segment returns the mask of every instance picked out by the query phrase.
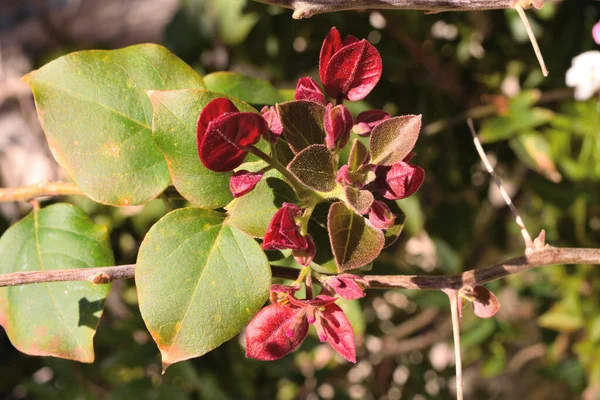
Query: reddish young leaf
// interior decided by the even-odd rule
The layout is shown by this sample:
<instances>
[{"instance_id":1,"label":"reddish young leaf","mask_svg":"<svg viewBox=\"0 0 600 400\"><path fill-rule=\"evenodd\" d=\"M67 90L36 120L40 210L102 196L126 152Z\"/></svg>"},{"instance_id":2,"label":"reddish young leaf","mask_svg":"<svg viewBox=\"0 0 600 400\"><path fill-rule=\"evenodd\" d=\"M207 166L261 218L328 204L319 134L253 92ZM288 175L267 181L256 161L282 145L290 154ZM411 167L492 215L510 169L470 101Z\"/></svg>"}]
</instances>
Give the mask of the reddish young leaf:
<instances>
[{"instance_id":1,"label":"reddish young leaf","mask_svg":"<svg viewBox=\"0 0 600 400\"><path fill-rule=\"evenodd\" d=\"M366 163L369 157L369 152L365 145L360 141L358 139L354 139L348 158L348 167L350 171L356 171L362 166Z\"/></svg>"},{"instance_id":2,"label":"reddish young leaf","mask_svg":"<svg viewBox=\"0 0 600 400\"><path fill-rule=\"evenodd\" d=\"M345 46L335 53L331 58L326 68L324 78L322 81L328 94L332 97L337 99L341 94L347 99L353 101L360 100L367 96L376 85L381 77L382 67L381 57L375 47L363 39L363 40Z\"/></svg>"},{"instance_id":3,"label":"reddish young leaf","mask_svg":"<svg viewBox=\"0 0 600 400\"><path fill-rule=\"evenodd\" d=\"M299 228L296 224L295 220L301 213L301 209L296 205L289 203L283 203L282 208L277 211L273 217L267 229L262 246L263 250L278 250L287 249L300 250L307 249L308 243L305 237L301 235Z\"/></svg>"},{"instance_id":4,"label":"reddish young leaf","mask_svg":"<svg viewBox=\"0 0 600 400\"><path fill-rule=\"evenodd\" d=\"M305 266L310 265L316 254L316 247L312 238L308 233L305 237L308 245L306 249L296 250L292 250L292 254L294 258L300 265Z\"/></svg>"},{"instance_id":5,"label":"reddish young leaf","mask_svg":"<svg viewBox=\"0 0 600 400\"><path fill-rule=\"evenodd\" d=\"M262 178L264 174L261 172L253 173L246 170L241 170L234 173L230 179L230 189L232 193L234 198L240 197L246 194L251 191Z\"/></svg>"},{"instance_id":6,"label":"reddish young leaf","mask_svg":"<svg viewBox=\"0 0 600 400\"><path fill-rule=\"evenodd\" d=\"M343 105L338 105L334 107L330 102L326 108L324 119L324 126L326 134L325 143L329 149L334 150L343 148L348 142L353 125L353 119L349 110Z\"/></svg>"},{"instance_id":7,"label":"reddish young leaf","mask_svg":"<svg viewBox=\"0 0 600 400\"><path fill-rule=\"evenodd\" d=\"M326 104L326 100L324 95L317 84L312 78L308 77L304 77L299 79L294 97L295 100L306 100L315 102L324 105Z\"/></svg>"},{"instance_id":8,"label":"reddish young leaf","mask_svg":"<svg viewBox=\"0 0 600 400\"><path fill-rule=\"evenodd\" d=\"M371 206L370 210L368 215L369 221L373 227L380 229L388 229L394 226L395 222L395 216L387 206L386 204L379 200L375 200Z\"/></svg>"},{"instance_id":9,"label":"reddish young leaf","mask_svg":"<svg viewBox=\"0 0 600 400\"><path fill-rule=\"evenodd\" d=\"M336 202L331 205L328 215L328 229L331 247L339 271L345 271L355 269L363 266L371 262L378 256L382 249L384 244L384 235L382 231L367 224L365 219L350 209L343 202Z\"/></svg>"},{"instance_id":10,"label":"reddish young leaf","mask_svg":"<svg viewBox=\"0 0 600 400\"><path fill-rule=\"evenodd\" d=\"M353 128L353 132L360 136L364 137L369 135L374 128L380 123L390 118L389 113L381 110L368 110L358 114L356 119L356 123Z\"/></svg>"},{"instance_id":11,"label":"reddish young leaf","mask_svg":"<svg viewBox=\"0 0 600 400\"><path fill-rule=\"evenodd\" d=\"M418 138L421 127L422 119L420 115L406 115L388 119L379 123L373 129L370 138L370 143L371 163L378 165L392 165L405 159L410 153L414 147Z\"/></svg>"},{"instance_id":12,"label":"reddish young leaf","mask_svg":"<svg viewBox=\"0 0 600 400\"><path fill-rule=\"evenodd\" d=\"M305 338L308 332L308 323L305 310L302 308L296 308L288 306L271 305L262 309L252 320L247 327L246 332L246 357L267 361L279 359L296 349L302 342Z\"/></svg>"},{"instance_id":13,"label":"reddish young leaf","mask_svg":"<svg viewBox=\"0 0 600 400\"><path fill-rule=\"evenodd\" d=\"M402 199L408 197L417 191L423 182L425 173L423 169L415 165L402 161L391 166L378 166L375 171L376 175L376 179L374 183L375 190L382 194L386 198L392 200Z\"/></svg>"},{"instance_id":14,"label":"reddish young leaf","mask_svg":"<svg viewBox=\"0 0 600 400\"><path fill-rule=\"evenodd\" d=\"M335 162L333 153L324 145L316 144L307 147L300 151L288 165L287 168L301 182L306 186L320 192L328 192L334 189L336 185Z\"/></svg>"},{"instance_id":15,"label":"reddish young leaf","mask_svg":"<svg viewBox=\"0 0 600 400\"><path fill-rule=\"evenodd\" d=\"M268 142L276 143L283 131L283 127L277 110L275 106L267 107L269 106L264 106L261 110L261 115L265 120L267 124L268 129L263 136Z\"/></svg>"},{"instance_id":16,"label":"reddish young leaf","mask_svg":"<svg viewBox=\"0 0 600 400\"><path fill-rule=\"evenodd\" d=\"M265 121L260 115L252 113L226 113L209 123L203 136L201 137L199 130L198 138L202 140L198 142L198 150L200 158L205 167L216 172L226 172L234 169L243 163L247 153L245 147L253 145L259 141L261 134L265 133L268 129Z\"/></svg>"},{"instance_id":17,"label":"reddish young leaf","mask_svg":"<svg viewBox=\"0 0 600 400\"><path fill-rule=\"evenodd\" d=\"M276 105L283 129L283 134L292 151L296 153L313 144L323 144L325 135L323 120L326 108L322 105L311 101L299 100L278 104Z\"/></svg>"},{"instance_id":18,"label":"reddish young leaf","mask_svg":"<svg viewBox=\"0 0 600 400\"><path fill-rule=\"evenodd\" d=\"M197 144L199 145L204 137L209 123L214 120L227 113L237 112L239 111L235 105L231 101L226 98L216 98L208 103L201 111L197 124Z\"/></svg>"},{"instance_id":19,"label":"reddish young leaf","mask_svg":"<svg viewBox=\"0 0 600 400\"><path fill-rule=\"evenodd\" d=\"M478 317L483 318L490 318L496 314L500 307L500 304L495 295L490 291L486 288L482 286L475 286L473 289L473 303L472 303L474 312Z\"/></svg>"},{"instance_id":20,"label":"reddish young leaf","mask_svg":"<svg viewBox=\"0 0 600 400\"><path fill-rule=\"evenodd\" d=\"M350 186L344 186L344 198L346 204L350 207L358 214L364 215L368 213L371 207L374 202L374 198L372 193L367 190L360 190L354 187ZM378 228L377 226L374 227Z\"/></svg>"},{"instance_id":21,"label":"reddish young leaf","mask_svg":"<svg viewBox=\"0 0 600 400\"><path fill-rule=\"evenodd\" d=\"M325 72L330 60L336 52L337 53L343 46L342 39L340 34L338 30L333 26L323 42L322 47L320 53L319 66L319 70L321 82L325 82Z\"/></svg>"},{"instance_id":22,"label":"reddish young leaf","mask_svg":"<svg viewBox=\"0 0 600 400\"><path fill-rule=\"evenodd\" d=\"M339 275L330 277L326 283L329 287L337 293L341 298L349 300L358 299L363 297L366 295L361 284L367 286L364 280L359 276L351 274L339 274Z\"/></svg>"},{"instance_id":23,"label":"reddish young leaf","mask_svg":"<svg viewBox=\"0 0 600 400\"><path fill-rule=\"evenodd\" d=\"M349 362L356 363L356 347L354 339L354 330L347 317L341 308L334 304L326 305L324 310L320 312L321 322L323 329L327 335L327 341L332 347L336 351Z\"/></svg>"}]
</instances>

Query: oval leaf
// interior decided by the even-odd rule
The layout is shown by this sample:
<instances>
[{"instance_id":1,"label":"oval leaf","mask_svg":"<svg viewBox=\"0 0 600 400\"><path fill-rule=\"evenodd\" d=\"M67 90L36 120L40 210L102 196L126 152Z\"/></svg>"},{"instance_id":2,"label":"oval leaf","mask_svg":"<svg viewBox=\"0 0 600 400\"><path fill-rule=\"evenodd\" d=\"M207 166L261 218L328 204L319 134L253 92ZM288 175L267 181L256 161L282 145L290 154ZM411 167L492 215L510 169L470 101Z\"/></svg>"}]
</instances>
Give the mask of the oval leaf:
<instances>
[{"instance_id":1,"label":"oval leaf","mask_svg":"<svg viewBox=\"0 0 600 400\"><path fill-rule=\"evenodd\" d=\"M254 105L266 105L275 104L284 101L278 90L267 81L246 76L233 72L215 72L204 76L204 82L208 90L225 94Z\"/></svg>"},{"instance_id":2,"label":"oval leaf","mask_svg":"<svg viewBox=\"0 0 600 400\"><path fill-rule=\"evenodd\" d=\"M283 128L283 134L291 149L296 153L311 145L324 143L325 133L323 122L324 122L325 106L311 101L306 101L300 100L277 104L277 108Z\"/></svg>"},{"instance_id":3,"label":"oval leaf","mask_svg":"<svg viewBox=\"0 0 600 400\"><path fill-rule=\"evenodd\" d=\"M285 182L281 179L282 177L278 172L271 170L265 174L262 180L256 185L252 191L237 199L228 206L229 223L248 235L261 238L265 236L266 230L273 216L281 207L284 202L293 203L298 202L297 196L292 188Z\"/></svg>"},{"instance_id":4,"label":"oval leaf","mask_svg":"<svg viewBox=\"0 0 600 400\"><path fill-rule=\"evenodd\" d=\"M202 78L191 68L163 47L151 44L144 44L111 51L84 51L70 54L53 61L23 78L33 91L39 117L54 157L86 195L98 202L113 205L129 205L142 204L154 198L168 186L170 179L164 158L152 139L151 131L152 119L152 107L145 90L163 89L203 88Z\"/></svg>"},{"instance_id":5,"label":"oval leaf","mask_svg":"<svg viewBox=\"0 0 600 400\"><path fill-rule=\"evenodd\" d=\"M409 154L414 147L419 135L421 127L421 115L408 115L391 118L382 122L373 129L370 138L371 163L378 165L391 165L401 161Z\"/></svg>"},{"instance_id":6,"label":"oval leaf","mask_svg":"<svg viewBox=\"0 0 600 400\"><path fill-rule=\"evenodd\" d=\"M361 214L366 214L369 210L374 201L374 196L370 191L366 190L360 190L351 186L344 186L344 195L346 204L353 209L356 213Z\"/></svg>"},{"instance_id":7,"label":"oval leaf","mask_svg":"<svg viewBox=\"0 0 600 400\"><path fill-rule=\"evenodd\" d=\"M331 205L328 217L328 228L331 245L336 262L340 271L350 270L355 269L367 264L372 261L378 256L384 245L384 236L382 231L374 228L367 224L365 219L348 208L342 202L338 202Z\"/></svg>"},{"instance_id":8,"label":"oval leaf","mask_svg":"<svg viewBox=\"0 0 600 400\"><path fill-rule=\"evenodd\" d=\"M85 362L94 362L93 338L111 285L95 285L89 282L74 281L70 282L58 282L0 288L0 321L12 343L18 350L30 355L52 356ZM39 210L35 210L6 231L0 240L1 273L84 268L113 265L114 261L107 229L95 223L82 211L68 204L55 204Z\"/></svg>"},{"instance_id":9,"label":"oval leaf","mask_svg":"<svg viewBox=\"0 0 600 400\"><path fill-rule=\"evenodd\" d=\"M153 91L148 93L154 109L153 120L153 138L166 159L173 184L182 196L195 205L206 208L219 208L227 204L232 198L229 188L230 173L219 173L208 170L200 161L196 146L196 128L200 112L210 101L224 96L217 93L204 90L188 89L190 90L160 91ZM256 110L247 104L233 98L229 98L241 112L256 112Z\"/></svg>"},{"instance_id":10,"label":"oval leaf","mask_svg":"<svg viewBox=\"0 0 600 400\"><path fill-rule=\"evenodd\" d=\"M260 309L268 297L271 274L267 258L256 242L235 228L224 223L225 215L211 211L193 208L184 208L169 213L150 229L140 248L136 268L136 280L139 303L142 316L162 355L163 370L173 363L202 355L214 349L240 332Z\"/></svg>"},{"instance_id":11,"label":"oval leaf","mask_svg":"<svg viewBox=\"0 0 600 400\"><path fill-rule=\"evenodd\" d=\"M324 145L317 144L308 147L299 152L289 164L287 168L305 185L310 188L320 192L328 192L332 190L336 187L336 182L335 163L333 153Z\"/></svg>"}]
</instances>

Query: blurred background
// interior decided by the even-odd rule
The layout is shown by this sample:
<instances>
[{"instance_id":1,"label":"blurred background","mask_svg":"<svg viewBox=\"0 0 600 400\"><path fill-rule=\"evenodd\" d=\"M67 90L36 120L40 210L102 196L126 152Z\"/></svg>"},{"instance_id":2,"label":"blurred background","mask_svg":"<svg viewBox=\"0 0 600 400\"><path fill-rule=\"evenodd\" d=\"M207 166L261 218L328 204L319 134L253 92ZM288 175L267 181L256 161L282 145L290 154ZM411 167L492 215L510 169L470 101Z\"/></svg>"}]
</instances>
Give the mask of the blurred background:
<instances>
[{"instance_id":1,"label":"blurred background","mask_svg":"<svg viewBox=\"0 0 600 400\"><path fill-rule=\"evenodd\" d=\"M417 11L346 12L316 16L306 20L292 20L290 11L245 0L0 0L0 184L7 187L67 178L50 155L28 88L19 80L22 75L69 51L94 48L112 49L143 42L160 42L203 74L227 69L270 81L278 89L292 89L300 76L318 76L318 56L322 40L333 25L343 33L367 38L381 53L384 67L381 82L365 100L353 105L352 112L379 107L395 115L423 113L424 127L413 160L427 171L425 183L416 195L399 203L409 217L398 244L381 255L372 274L450 274L488 265L523 253L519 231L476 154L464 120L473 117L489 155L533 235L545 228L548 242L557 246L600 247L600 118L598 96L578 102L564 80L573 58L584 52L600 49L591 36L592 27L600 18L600 3L590 0L567 0L528 12L551 75L544 80L522 24L513 10L470 13L425 14ZM85 365L49 357L30 357L15 351L0 328L0 399L388 399L453 399L454 367L449 308L443 293L399 290L370 291L365 299L344 304L357 332L358 363L349 365L311 335L298 351L279 361L266 363L245 359L241 335L203 357L174 365L161 377L159 354L140 318L133 281L115 282L95 338L96 362ZM478 319L466 308L461 322L466 396L470 399L600 399L600 272L597 266L549 266L488 284L503 305L494 319ZM118 264L134 263L138 247L149 227L167 211L160 199L141 207L112 208L74 197L70 200L109 228ZM1 231L30 211L25 204L3 204L0 208ZM580 72L582 84L591 85L594 79Z\"/></svg>"}]
</instances>

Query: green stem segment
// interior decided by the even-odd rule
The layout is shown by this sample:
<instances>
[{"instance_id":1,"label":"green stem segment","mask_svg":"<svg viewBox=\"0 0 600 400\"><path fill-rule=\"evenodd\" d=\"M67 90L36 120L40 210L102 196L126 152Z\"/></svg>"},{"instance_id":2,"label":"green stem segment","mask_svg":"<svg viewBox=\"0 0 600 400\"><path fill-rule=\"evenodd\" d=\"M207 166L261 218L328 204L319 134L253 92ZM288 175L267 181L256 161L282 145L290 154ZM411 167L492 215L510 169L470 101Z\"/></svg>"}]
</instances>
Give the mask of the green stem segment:
<instances>
[{"instance_id":1,"label":"green stem segment","mask_svg":"<svg viewBox=\"0 0 600 400\"><path fill-rule=\"evenodd\" d=\"M303 199L310 196L310 193L298 179L288 170L274 158L273 158L259 149L253 146L245 148L250 152L269 164L273 168L279 172L285 177L296 192L299 198Z\"/></svg>"}]
</instances>

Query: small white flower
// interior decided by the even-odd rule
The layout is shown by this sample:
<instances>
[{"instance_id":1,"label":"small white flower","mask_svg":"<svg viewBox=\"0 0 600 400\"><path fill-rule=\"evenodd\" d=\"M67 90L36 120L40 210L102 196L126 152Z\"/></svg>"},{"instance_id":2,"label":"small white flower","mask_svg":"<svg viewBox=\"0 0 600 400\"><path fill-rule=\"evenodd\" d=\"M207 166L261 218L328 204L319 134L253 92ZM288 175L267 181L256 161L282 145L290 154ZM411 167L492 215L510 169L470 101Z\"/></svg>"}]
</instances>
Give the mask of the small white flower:
<instances>
[{"instance_id":1,"label":"small white flower","mask_svg":"<svg viewBox=\"0 0 600 400\"><path fill-rule=\"evenodd\" d=\"M566 72L566 82L567 86L575 88L575 99L580 100L587 100L600 89L600 51L589 51L581 54L573 59L571 68Z\"/></svg>"}]
</instances>

